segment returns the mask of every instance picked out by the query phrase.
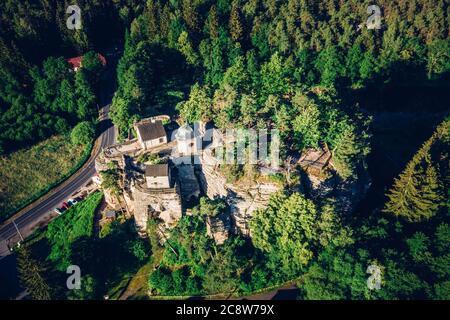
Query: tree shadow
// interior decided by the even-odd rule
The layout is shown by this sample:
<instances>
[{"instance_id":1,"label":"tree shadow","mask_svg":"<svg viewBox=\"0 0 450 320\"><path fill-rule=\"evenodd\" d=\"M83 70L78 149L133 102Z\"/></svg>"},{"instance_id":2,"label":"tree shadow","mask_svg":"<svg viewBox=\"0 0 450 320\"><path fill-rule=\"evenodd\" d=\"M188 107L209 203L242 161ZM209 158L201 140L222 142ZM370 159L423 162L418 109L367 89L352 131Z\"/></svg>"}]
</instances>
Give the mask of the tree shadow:
<instances>
[{"instance_id":1,"label":"tree shadow","mask_svg":"<svg viewBox=\"0 0 450 320\"><path fill-rule=\"evenodd\" d=\"M161 114L167 114L172 117L177 114L175 107L178 103L184 100L189 92L190 88L194 81L194 77L196 73L196 69L186 63L184 56L177 50L160 45L152 44L151 49L154 56L152 65L154 69L152 82L154 87L149 98L149 104L143 112L145 117Z\"/></svg>"},{"instance_id":2,"label":"tree shadow","mask_svg":"<svg viewBox=\"0 0 450 320\"><path fill-rule=\"evenodd\" d=\"M293 288L291 289L282 289L278 290L271 300L296 300L298 296L299 292L299 289L297 288Z\"/></svg>"},{"instance_id":3,"label":"tree shadow","mask_svg":"<svg viewBox=\"0 0 450 320\"><path fill-rule=\"evenodd\" d=\"M141 263L132 253L130 249L130 241L137 240L137 235L134 228L133 220L129 220L124 223L113 223L111 230L104 238L82 237L75 240L71 246L71 255L70 259L71 263L79 266L83 274L91 275L96 281L96 285L98 293L105 294L108 290L121 282L126 276L136 273L141 265Z\"/></svg>"},{"instance_id":4,"label":"tree shadow","mask_svg":"<svg viewBox=\"0 0 450 320\"><path fill-rule=\"evenodd\" d=\"M416 64L406 61L398 61L391 63L388 69L375 75L364 88L356 89L347 88L343 90L340 97L345 105L353 105L357 104L367 113L373 117L371 128L371 151L367 158L368 168L372 183L366 197L356 211L364 215L370 214L373 210L385 204L385 192L391 187L394 180L403 169L420 147L433 133L437 125L443 121L449 114L448 101L450 101L450 91L449 72L436 76L432 79L428 79L425 66Z\"/></svg>"}]
</instances>

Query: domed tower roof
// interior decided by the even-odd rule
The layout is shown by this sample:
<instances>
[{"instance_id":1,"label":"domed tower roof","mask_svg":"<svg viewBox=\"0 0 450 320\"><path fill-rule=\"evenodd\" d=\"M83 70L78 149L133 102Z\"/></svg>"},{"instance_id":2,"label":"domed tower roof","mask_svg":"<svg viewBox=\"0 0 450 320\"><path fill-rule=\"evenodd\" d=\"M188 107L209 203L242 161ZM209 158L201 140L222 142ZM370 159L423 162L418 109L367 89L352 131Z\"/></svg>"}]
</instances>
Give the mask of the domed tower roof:
<instances>
[{"instance_id":1,"label":"domed tower roof","mask_svg":"<svg viewBox=\"0 0 450 320\"><path fill-rule=\"evenodd\" d=\"M191 140L193 137L193 129L187 124L182 125L177 131L175 135L176 140L178 141L182 141Z\"/></svg>"}]
</instances>

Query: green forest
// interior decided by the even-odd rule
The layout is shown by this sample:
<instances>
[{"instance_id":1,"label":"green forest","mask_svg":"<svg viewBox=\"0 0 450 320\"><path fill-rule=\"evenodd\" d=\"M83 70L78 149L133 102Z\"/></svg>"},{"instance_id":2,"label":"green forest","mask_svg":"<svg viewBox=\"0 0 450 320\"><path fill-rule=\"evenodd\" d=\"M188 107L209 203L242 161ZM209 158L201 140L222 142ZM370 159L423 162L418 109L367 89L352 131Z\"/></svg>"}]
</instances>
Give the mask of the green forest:
<instances>
[{"instance_id":1,"label":"green forest","mask_svg":"<svg viewBox=\"0 0 450 320\"><path fill-rule=\"evenodd\" d=\"M154 94L173 72L170 67L164 72L164 56L171 60L180 55L184 58L184 69L192 84L174 110L182 122L213 121L218 128L276 128L280 130L285 154L326 143L332 149L334 167L342 180L357 179L366 166L373 138L370 128L373 109L389 109L390 103L366 106L361 94L371 95L381 89L425 87L435 91L448 89L450 62L448 6L444 1L383 1L378 4L382 9L382 28L376 31L365 27L369 2L351 1L155 1L149 0L126 32L123 55L118 64L118 90L113 100L112 119L124 137L137 118L170 110L158 108ZM160 267L149 277L149 285L156 294L169 296L215 294L221 292L246 294L293 279L299 279L300 299L448 299L449 280L448 223L448 120L444 120L424 145L404 159L405 167L393 184L385 185L389 192L360 219L343 216L338 199L313 200L302 194L287 190L273 198L267 209L257 212L251 222L252 240L235 237L219 247L205 235L205 217L227 208L199 208L200 215L184 218L172 232L164 251ZM367 284L367 266L373 264L382 269L383 284L381 290L369 290ZM396 105L392 111L414 111L427 106L432 111L449 110L444 104ZM247 168L235 168L230 175L240 177Z\"/></svg>"},{"instance_id":2,"label":"green forest","mask_svg":"<svg viewBox=\"0 0 450 320\"><path fill-rule=\"evenodd\" d=\"M388 199L381 211L377 210L363 221L354 221L340 214L341 210L336 200L328 198L315 202L296 192L290 193L282 192L273 196L267 208L256 212L251 221L252 238L233 237L218 247L212 239L206 236L206 217L220 215L228 209L223 202L202 198L199 206L193 210L193 215L183 218L172 232L164 251L160 267L149 277L149 286L158 294L171 296L206 295L221 293L244 295L296 279L299 287L299 299L323 300L358 299L449 299L449 242L450 232L448 202L449 183L448 179L450 118L446 119L436 130L409 162L388 193ZM382 283L380 290L370 290L367 285L368 265L376 265L381 269ZM149 226L150 235L155 230Z\"/></svg>"},{"instance_id":3,"label":"green forest","mask_svg":"<svg viewBox=\"0 0 450 320\"><path fill-rule=\"evenodd\" d=\"M99 98L99 83L101 79L102 65L96 53L91 49L97 49L86 42L88 37L84 30L70 35L66 26L65 5L58 1L8 1L0 4L0 143L0 154L7 154L18 149L26 147L56 134L65 134L80 121L93 121L97 118ZM83 68L78 72L74 72L66 59L82 55Z\"/></svg>"},{"instance_id":4,"label":"green forest","mask_svg":"<svg viewBox=\"0 0 450 320\"><path fill-rule=\"evenodd\" d=\"M369 29L367 8L373 1L347 0L161 0L79 1L84 26L79 30L68 30L65 25L67 1L8 1L0 4L0 152L6 154L36 143L55 134L67 133L78 124L71 136L73 144L85 144L95 136L88 124L96 122L101 66L96 54L117 45L122 52L117 65L117 89L112 99L110 116L122 140L127 137L135 121L151 115L168 114L180 122L212 121L217 128L275 128L280 130L283 161L291 154L326 144L332 152L334 168L342 184L357 181L368 171L374 181L361 205L349 216L337 198L314 199L285 182L285 189L272 197L267 208L255 212L250 223L251 238L235 235L219 246L207 235L206 228L208 218L227 214L229 208L223 201L204 199L170 231L170 238L161 246L155 221L149 222L147 242L129 236L130 224L114 224L109 235L92 241L91 226L83 225L83 234L77 234L78 222L70 226L74 238L61 239L57 227L63 227L62 218L55 220L47 230L50 253L41 265L28 262L39 258L22 251L23 269L34 268L33 274L43 274L34 285L37 299L49 298L92 299L101 297L125 277L129 277L145 264L154 266L146 277L149 292L156 296L199 296L219 294L248 295L293 281L298 287L298 299L320 300L363 299L450 299L449 132L450 39L449 4L444 0L380 0L376 3L381 9L381 29ZM86 286L75 297L50 288L53 281L48 270L62 270L73 258L82 261L88 270ZM243 176L252 178L251 166L222 167L233 182ZM381 288L375 290L368 287L369 266L376 266L381 272ZM83 69L73 73L64 58L83 55ZM416 128L407 124L421 122Z\"/></svg>"}]
</instances>

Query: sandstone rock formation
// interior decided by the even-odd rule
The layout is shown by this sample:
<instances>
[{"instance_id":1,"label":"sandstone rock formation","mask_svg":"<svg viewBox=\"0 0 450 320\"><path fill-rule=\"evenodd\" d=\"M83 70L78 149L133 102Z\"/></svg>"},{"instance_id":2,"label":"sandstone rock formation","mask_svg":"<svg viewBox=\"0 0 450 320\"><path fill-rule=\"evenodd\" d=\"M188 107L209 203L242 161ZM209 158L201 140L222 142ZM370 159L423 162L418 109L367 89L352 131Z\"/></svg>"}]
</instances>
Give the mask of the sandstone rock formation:
<instances>
[{"instance_id":1,"label":"sandstone rock formation","mask_svg":"<svg viewBox=\"0 0 450 320\"><path fill-rule=\"evenodd\" d=\"M182 217L182 209L179 185L177 184L172 188L161 189L157 190L148 188L143 184L136 182L131 186L130 190L132 197L132 203L134 216L138 232L142 235L144 235L147 227L147 223L149 218L158 219L162 222L164 229L169 229L176 225L176 222Z\"/></svg>"},{"instance_id":2,"label":"sandstone rock formation","mask_svg":"<svg viewBox=\"0 0 450 320\"><path fill-rule=\"evenodd\" d=\"M213 238L217 245L223 244L229 237L231 230L231 220L229 214L224 214L214 217L207 217L206 222L207 235Z\"/></svg>"},{"instance_id":3,"label":"sandstone rock formation","mask_svg":"<svg viewBox=\"0 0 450 320\"><path fill-rule=\"evenodd\" d=\"M200 184L204 192L209 198L220 197L225 198L230 207L230 214L237 232L239 232L243 235L250 236L250 231L248 225L254 211L258 209L266 207L272 194L282 189L282 186L273 182L261 180L249 181L243 184L237 184L227 183L226 179L216 165L210 165L211 161L206 160L201 167L201 172L199 175Z\"/></svg>"}]
</instances>

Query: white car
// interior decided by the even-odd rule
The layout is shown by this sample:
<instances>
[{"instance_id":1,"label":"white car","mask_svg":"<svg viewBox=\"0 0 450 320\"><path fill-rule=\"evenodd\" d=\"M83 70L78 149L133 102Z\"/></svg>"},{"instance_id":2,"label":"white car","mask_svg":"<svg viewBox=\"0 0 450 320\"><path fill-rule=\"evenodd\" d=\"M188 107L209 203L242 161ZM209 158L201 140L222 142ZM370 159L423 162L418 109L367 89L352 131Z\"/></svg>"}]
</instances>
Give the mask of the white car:
<instances>
[{"instance_id":1,"label":"white car","mask_svg":"<svg viewBox=\"0 0 450 320\"><path fill-rule=\"evenodd\" d=\"M64 212L59 208L55 208L53 211L60 215Z\"/></svg>"},{"instance_id":2,"label":"white car","mask_svg":"<svg viewBox=\"0 0 450 320\"><path fill-rule=\"evenodd\" d=\"M71 198L66 201L72 206L76 204L77 203L79 202L75 199Z\"/></svg>"}]
</instances>

